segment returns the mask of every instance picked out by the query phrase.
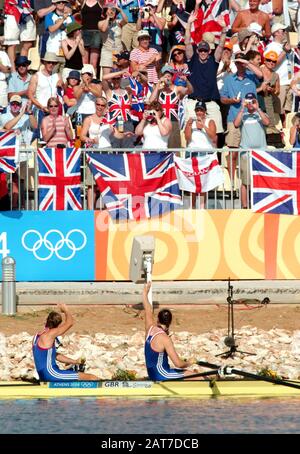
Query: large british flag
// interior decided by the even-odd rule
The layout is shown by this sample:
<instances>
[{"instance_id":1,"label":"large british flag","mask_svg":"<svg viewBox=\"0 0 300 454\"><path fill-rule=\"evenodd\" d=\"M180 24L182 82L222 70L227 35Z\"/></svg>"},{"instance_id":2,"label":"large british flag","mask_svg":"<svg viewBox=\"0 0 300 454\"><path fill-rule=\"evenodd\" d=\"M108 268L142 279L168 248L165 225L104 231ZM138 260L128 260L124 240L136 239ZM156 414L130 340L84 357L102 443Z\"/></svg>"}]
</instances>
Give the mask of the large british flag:
<instances>
[{"instance_id":1,"label":"large british flag","mask_svg":"<svg viewBox=\"0 0 300 454\"><path fill-rule=\"evenodd\" d=\"M252 166L252 208L254 212L291 214L300 214L300 153L294 152L280 152L252 151Z\"/></svg>"},{"instance_id":2,"label":"large british flag","mask_svg":"<svg viewBox=\"0 0 300 454\"><path fill-rule=\"evenodd\" d=\"M50 210L82 210L81 199L81 190L80 161L81 153L80 149L72 148L67 148L63 149L57 148L46 148L42 149L38 149L38 161L39 173L38 178L39 200L39 210L43 211Z\"/></svg>"},{"instance_id":3,"label":"large british flag","mask_svg":"<svg viewBox=\"0 0 300 454\"><path fill-rule=\"evenodd\" d=\"M182 206L182 201L177 179L173 157L173 154L164 152L158 153L152 153L128 154L124 153L119 155L90 153L87 159L101 193L105 205L110 214L113 219L133 219L137 220L155 216Z\"/></svg>"},{"instance_id":4,"label":"large british flag","mask_svg":"<svg viewBox=\"0 0 300 454\"><path fill-rule=\"evenodd\" d=\"M0 132L0 173L4 172L7 173L15 173L18 163L19 143L18 137L16 135L15 131L9 131L5 132Z\"/></svg>"}]
</instances>

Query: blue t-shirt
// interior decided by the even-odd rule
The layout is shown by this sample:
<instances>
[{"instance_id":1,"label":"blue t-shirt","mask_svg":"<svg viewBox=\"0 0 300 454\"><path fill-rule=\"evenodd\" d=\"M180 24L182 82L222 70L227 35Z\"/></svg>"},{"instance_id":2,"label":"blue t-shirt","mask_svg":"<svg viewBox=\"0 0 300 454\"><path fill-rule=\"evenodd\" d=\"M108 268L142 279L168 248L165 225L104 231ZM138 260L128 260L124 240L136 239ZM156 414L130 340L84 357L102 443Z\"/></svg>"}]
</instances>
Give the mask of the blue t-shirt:
<instances>
[{"instance_id":1,"label":"blue t-shirt","mask_svg":"<svg viewBox=\"0 0 300 454\"><path fill-rule=\"evenodd\" d=\"M236 74L232 74L225 78L224 85L220 93L221 97L232 98L236 98L240 92L240 103L232 104L230 106L227 121L232 122L234 121L241 107L241 103L247 93L252 93L256 94L256 88L258 83L258 79L256 75L250 71L246 71L243 79L240 79Z\"/></svg>"},{"instance_id":2,"label":"blue t-shirt","mask_svg":"<svg viewBox=\"0 0 300 454\"><path fill-rule=\"evenodd\" d=\"M137 14L133 14L130 10L132 8L138 8L139 10L139 4L138 0L127 0L129 1L123 0L122 2L122 0L119 2L119 6L126 15L129 23L136 23L138 16L138 12L137 10ZM118 18L122 18L120 14L119 13Z\"/></svg>"},{"instance_id":3,"label":"blue t-shirt","mask_svg":"<svg viewBox=\"0 0 300 454\"><path fill-rule=\"evenodd\" d=\"M25 81L21 78L18 72L14 72L9 76L8 83L8 93L17 93L23 91L28 90L29 83L31 78L31 74L28 74ZM22 100L23 104L27 101L28 97L22 96Z\"/></svg>"}]
</instances>

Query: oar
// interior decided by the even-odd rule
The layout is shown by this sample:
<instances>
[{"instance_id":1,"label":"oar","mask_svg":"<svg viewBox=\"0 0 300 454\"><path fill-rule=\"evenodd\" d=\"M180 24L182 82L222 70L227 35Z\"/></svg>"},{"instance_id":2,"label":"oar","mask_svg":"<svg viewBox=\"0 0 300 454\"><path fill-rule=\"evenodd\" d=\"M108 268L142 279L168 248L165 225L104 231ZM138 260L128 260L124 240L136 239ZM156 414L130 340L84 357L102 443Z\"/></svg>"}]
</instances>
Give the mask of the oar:
<instances>
[{"instance_id":1,"label":"oar","mask_svg":"<svg viewBox=\"0 0 300 454\"><path fill-rule=\"evenodd\" d=\"M226 375L234 374L242 376L246 378L251 378L257 380L265 381L270 383L282 385L295 388L300 390L300 385L283 380L259 375L244 371L240 370L227 366L224 367L214 364L202 361L198 361L197 363L199 366L206 367L216 370L217 369L223 370L223 373Z\"/></svg>"},{"instance_id":2,"label":"oar","mask_svg":"<svg viewBox=\"0 0 300 454\"><path fill-rule=\"evenodd\" d=\"M181 377L174 379L169 379L164 381L179 381L184 380L186 381L192 378L197 378L204 377L212 375L215 375L219 372L216 370L212 371L210 371L199 373L197 373Z\"/></svg>"}]
</instances>

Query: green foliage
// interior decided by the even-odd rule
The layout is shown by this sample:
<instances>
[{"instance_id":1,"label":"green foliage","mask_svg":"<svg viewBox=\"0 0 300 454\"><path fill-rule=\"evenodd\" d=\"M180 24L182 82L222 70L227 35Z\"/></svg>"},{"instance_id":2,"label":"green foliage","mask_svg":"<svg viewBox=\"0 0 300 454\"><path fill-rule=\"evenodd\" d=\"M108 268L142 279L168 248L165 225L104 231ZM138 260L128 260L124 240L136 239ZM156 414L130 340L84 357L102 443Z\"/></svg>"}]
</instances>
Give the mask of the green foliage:
<instances>
[{"instance_id":1,"label":"green foliage","mask_svg":"<svg viewBox=\"0 0 300 454\"><path fill-rule=\"evenodd\" d=\"M282 379L282 377L277 374L278 373L274 371L266 367L262 369L256 373L260 376L268 377L274 379Z\"/></svg>"}]
</instances>

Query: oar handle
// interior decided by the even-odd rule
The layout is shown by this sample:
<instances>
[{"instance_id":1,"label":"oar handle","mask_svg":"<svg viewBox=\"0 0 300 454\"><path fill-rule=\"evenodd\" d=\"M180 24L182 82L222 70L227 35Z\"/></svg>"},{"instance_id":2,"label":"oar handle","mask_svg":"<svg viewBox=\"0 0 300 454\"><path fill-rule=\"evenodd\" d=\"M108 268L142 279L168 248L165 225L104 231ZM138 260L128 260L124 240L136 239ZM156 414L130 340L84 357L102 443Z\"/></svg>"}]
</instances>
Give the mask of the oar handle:
<instances>
[{"instance_id":1,"label":"oar handle","mask_svg":"<svg viewBox=\"0 0 300 454\"><path fill-rule=\"evenodd\" d=\"M218 365L217 365L203 361L197 361L197 363L196 364L200 366L209 368L214 369L218 369L222 366Z\"/></svg>"}]
</instances>

